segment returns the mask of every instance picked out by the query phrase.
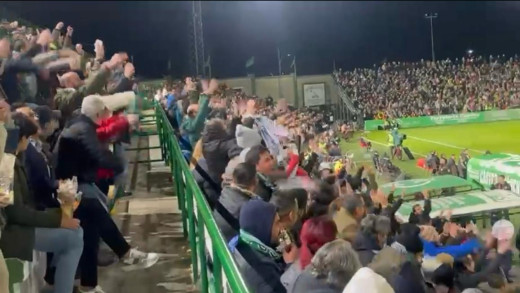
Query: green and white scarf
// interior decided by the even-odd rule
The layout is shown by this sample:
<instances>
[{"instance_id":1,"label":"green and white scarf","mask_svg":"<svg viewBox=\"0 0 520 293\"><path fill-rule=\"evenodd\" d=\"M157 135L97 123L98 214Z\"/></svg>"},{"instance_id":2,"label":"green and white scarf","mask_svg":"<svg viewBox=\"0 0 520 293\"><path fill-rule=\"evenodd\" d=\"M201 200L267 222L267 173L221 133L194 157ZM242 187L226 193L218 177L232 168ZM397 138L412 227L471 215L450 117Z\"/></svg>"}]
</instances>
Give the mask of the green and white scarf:
<instances>
[{"instance_id":1,"label":"green and white scarf","mask_svg":"<svg viewBox=\"0 0 520 293\"><path fill-rule=\"evenodd\" d=\"M241 229L240 230L239 240L253 248L256 251L268 256L274 260L278 260L281 259L281 255L272 248L268 246L263 243L257 238L249 233Z\"/></svg>"}]
</instances>

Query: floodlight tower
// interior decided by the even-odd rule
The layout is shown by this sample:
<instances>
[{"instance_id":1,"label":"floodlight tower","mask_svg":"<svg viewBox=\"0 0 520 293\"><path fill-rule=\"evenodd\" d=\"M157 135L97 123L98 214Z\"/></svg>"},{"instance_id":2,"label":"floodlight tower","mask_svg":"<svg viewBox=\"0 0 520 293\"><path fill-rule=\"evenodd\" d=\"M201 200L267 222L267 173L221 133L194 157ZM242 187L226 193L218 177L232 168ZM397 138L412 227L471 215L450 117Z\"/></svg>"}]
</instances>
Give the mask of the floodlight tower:
<instances>
[{"instance_id":1,"label":"floodlight tower","mask_svg":"<svg viewBox=\"0 0 520 293\"><path fill-rule=\"evenodd\" d=\"M424 15L426 19L429 19L430 23L431 44L432 57L432 61L435 61L434 41L433 24L433 19L437 18L439 14L435 13L428 13Z\"/></svg>"},{"instance_id":2,"label":"floodlight tower","mask_svg":"<svg viewBox=\"0 0 520 293\"><path fill-rule=\"evenodd\" d=\"M205 61L204 44L203 31L202 12L201 1L192 1L192 25L193 29L192 40L192 48L191 52L192 58L191 57L193 72L193 74L197 76L201 75L205 77Z\"/></svg>"}]
</instances>

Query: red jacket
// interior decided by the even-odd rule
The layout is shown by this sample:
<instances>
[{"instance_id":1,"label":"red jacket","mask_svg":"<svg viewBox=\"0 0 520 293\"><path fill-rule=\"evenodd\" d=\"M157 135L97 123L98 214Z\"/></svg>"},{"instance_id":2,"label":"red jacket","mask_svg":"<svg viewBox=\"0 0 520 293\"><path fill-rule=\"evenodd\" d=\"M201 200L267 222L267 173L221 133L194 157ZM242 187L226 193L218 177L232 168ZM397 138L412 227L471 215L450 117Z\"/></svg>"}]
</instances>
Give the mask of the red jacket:
<instances>
[{"instance_id":1,"label":"red jacket","mask_svg":"<svg viewBox=\"0 0 520 293\"><path fill-rule=\"evenodd\" d=\"M296 176L308 176L307 172L302 168L299 165L298 167L299 161L299 156L296 154L291 154L290 157L287 167L286 172L287 176L290 176L294 169L294 168L298 168L296 172Z\"/></svg>"},{"instance_id":2,"label":"red jacket","mask_svg":"<svg viewBox=\"0 0 520 293\"><path fill-rule=\"evenodd\" d=\"M128 119L124 115L116 114L106 119L102 120L100 124L96 130L98 139L103 142L107 141L109 139L122 133L128 129L129 125Z\"/></svg>"},{"instance_id":3,"label":"red jacket","mask_svg":"<svg viewBox=\"0 0 520 293\"><path fill-rule=\"evenodd\" d=\"M102 142L105 142L110 139L122 133L128 129L129 125L128 119L124 115L116 114L106 119L102 120L96 130L98 139ZM106 179L114 177L113 170L100 168L97 172L97 179Z\"/></svg>"}]
</instances>

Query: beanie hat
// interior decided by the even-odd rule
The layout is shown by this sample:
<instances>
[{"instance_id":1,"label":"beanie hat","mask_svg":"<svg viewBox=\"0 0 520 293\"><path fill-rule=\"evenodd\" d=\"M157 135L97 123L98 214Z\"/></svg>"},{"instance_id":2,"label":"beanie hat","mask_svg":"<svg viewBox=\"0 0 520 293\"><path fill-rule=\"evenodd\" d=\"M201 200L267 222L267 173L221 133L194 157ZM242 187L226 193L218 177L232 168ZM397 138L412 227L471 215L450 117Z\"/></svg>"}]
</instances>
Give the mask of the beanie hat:
<instances>
[{"instance_id":1,"label":"beanie hat","mask_svg":"<svg viewBox=\"0 0 520 293\"><path fill-rule=\"evenodd\" d=\"M249 148L261 144L262 139L260 135L257 130L251 129L246 127L242 125L237 125L236 129L235 134L237 141L237 145L240 147L245 148Z\"/></svg>"},{"instance_id":2,"label":"beanie hat","mask_svg":"<svg viewBox=\"0 0 520 293\"><path fill-rule=\"evenodd\" d=\"M113 112L122 109L127 108L135 99L135 93L132 91L128 91L126 92L113 94L113 95L100 96L100 98L108 109Z\"/></svg>"},{"instance_id":3,"label":"beanie hat","mask_svg":"<svg viewBox=\"0 0 520 293\"><path fill-rule=\"evenodd\" d=\"M271 245L271 233L276 213L276 207L272 204L263 201L259 199L253 199L244 204L240 210L239 223L241 229L257 238L259 240L266 245Z\"/></svg>"},{"instance_id":4,"label":"beanie hat","mask_svg":"<svg viewBox=\"0 0 520 293\"><path fill-rule=\"evenodd\" d=\"M92 95L85 97L82 102L81 109L81 114L83 114L91 118L95 117L98 114L102 113L105 109L105 105L102 99L97 95Z\"/></svg>"}]
</instances>

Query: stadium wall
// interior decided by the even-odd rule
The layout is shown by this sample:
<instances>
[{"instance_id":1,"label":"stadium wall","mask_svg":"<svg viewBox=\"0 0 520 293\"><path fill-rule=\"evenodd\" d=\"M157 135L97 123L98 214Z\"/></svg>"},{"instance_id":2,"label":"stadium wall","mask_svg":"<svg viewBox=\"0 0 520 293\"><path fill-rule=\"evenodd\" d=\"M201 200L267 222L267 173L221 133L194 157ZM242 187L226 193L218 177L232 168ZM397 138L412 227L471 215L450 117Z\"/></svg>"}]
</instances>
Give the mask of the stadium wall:
<instances>
[{"instance_id":1,"label":"stadium wall","mask_svg":"<svg viewBox=\"0 0 520 293\"><path fill-rule=\"evenodd\" d=\"M488 122L513 120L520 119L520 109L509 109L507 110L503 110L479 112L475 112L459 114L441 115L433 116L413 117L397 119L400 128L417 128L434 126L459 124ZM379 126L383 126L384 122L383 120L369 120L365 122L365 130L377 130Z\"/></svg>"},{"instance_id":2,"label":"stadium wall","mask_svg":"<svg viewBox=\"0 0 520 293\"><path fill-rule=\"evenodd\" d=\"M294 80L292 75L285 75L280 78L280 83L282 98L285 98L290 105L302 107L304 106L304 99L303 88L304 84L323 83L325 84L325 104L336 104L339 100L339 95L332 76L330 74L326 75L303 75L297 77L297 88L298 103L296 100ZM244 77L224 79L219 79L219 81L226 84L232 88L241 88L247 95L255 95L259 97L266 97L270 95L272 97L276 100L280 100L278 86L278 76L255 77L251 76L249 77Z\"/></svg>"}]
</instances>

